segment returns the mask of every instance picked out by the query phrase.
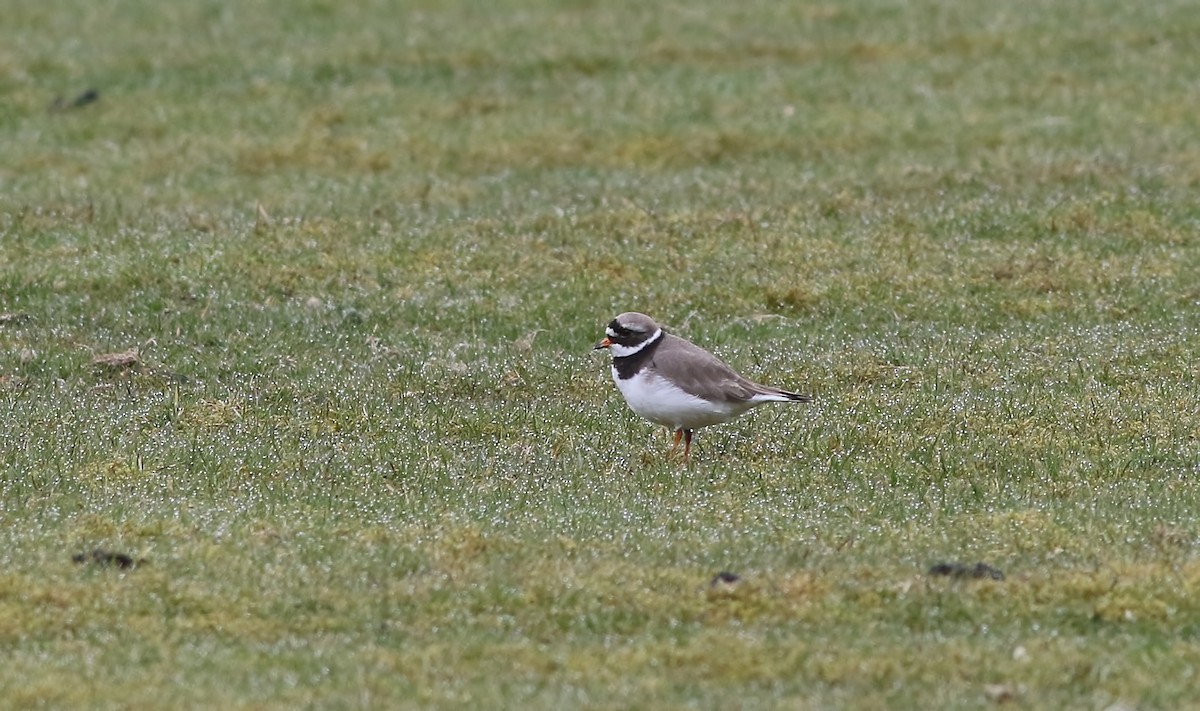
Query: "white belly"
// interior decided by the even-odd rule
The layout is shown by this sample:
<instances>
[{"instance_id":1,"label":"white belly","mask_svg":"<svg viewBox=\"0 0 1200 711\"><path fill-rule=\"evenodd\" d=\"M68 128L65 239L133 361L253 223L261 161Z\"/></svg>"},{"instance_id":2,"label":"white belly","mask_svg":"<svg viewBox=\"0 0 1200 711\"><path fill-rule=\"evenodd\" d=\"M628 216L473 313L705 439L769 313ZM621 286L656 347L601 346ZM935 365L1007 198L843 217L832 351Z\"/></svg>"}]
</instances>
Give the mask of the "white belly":
<instances>
[{"instance_id":1,"label":"white belly","mask_svg":"<svg viewBox=\"0 0 1200 711\"><path fill-rule=\"evenodd\" d=\"M614 367L613 372L614 380L630 408L639 415L653 422L675 429L695 429L723 422L748 410L751 405L741 403L711 402L687 393L660 376L640 373L632 378L623 380L619 378Z\"/></svg>"}]
</instances>

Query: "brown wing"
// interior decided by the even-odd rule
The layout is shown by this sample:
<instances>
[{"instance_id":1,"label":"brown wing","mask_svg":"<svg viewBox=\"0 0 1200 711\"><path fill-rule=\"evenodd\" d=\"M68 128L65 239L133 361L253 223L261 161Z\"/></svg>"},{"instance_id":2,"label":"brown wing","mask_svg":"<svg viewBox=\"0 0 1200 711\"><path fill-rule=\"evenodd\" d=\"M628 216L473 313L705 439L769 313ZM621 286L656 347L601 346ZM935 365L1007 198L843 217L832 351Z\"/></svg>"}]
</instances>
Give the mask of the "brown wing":
<instances>
[{"instance_id":1,"label":"brown wing","mask_svg":"<svg viewBox=\"0 0 1200 711\"><path fill-rule=\"evenodd\" d=\"M716 402L744 402L757 394L779 392L774 389L761 386L743 377L714 355L685 340L669 334L664 334L664 341L654 355L652 365L659 373L673 381L687 393Z\"/></svg>"}]
</instances>

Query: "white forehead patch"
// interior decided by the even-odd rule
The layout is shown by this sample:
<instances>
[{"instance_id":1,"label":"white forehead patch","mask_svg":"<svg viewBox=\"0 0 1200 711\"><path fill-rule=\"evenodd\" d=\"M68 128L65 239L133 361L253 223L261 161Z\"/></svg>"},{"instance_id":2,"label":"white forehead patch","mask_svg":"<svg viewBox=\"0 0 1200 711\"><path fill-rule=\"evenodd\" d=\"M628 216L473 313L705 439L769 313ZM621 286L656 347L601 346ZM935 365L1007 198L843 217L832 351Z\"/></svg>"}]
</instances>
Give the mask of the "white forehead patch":
<instances>
[{"instance_id":1,"label":"white forehead patch","mask_svg":"<svg viewBox=\"0 0 1200 711\"><path fill-rule=\"evenodd\" d=\"M617 333L610 327L606 327L606 335L611 338L617 338Z\"/></svg>"}]
</instances>

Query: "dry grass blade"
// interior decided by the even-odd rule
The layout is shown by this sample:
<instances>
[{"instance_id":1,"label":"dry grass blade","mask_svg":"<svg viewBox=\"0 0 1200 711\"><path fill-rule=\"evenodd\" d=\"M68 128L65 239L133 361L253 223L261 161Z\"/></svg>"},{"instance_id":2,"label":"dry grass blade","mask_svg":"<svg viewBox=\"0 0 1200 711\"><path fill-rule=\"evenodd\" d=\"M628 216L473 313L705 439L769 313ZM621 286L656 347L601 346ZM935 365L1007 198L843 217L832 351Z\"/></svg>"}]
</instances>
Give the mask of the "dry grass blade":
<instances>
[{"instance_id":1,"label":"dry grass blade","mask_svg":"<svg viewBox=\"0 0 1200 711\"><path fill-rule=\"evenodd\" d=\"M141 360L138 348L133 348L125 351L102 354L93 357L93 365L100 369L113 372L131 370L140 366Z\"/></svg>"},{"instance_id":2,"label":"dry grass blade","mask_svg":"<svg viewBox=\"0 0 1200 711\"><path fill-rule=\"evenodd\" d=\"M0 325L19 325L32 320L32 316L30 314L23 312L0 312Z\"/></svg>"}]
</instances>

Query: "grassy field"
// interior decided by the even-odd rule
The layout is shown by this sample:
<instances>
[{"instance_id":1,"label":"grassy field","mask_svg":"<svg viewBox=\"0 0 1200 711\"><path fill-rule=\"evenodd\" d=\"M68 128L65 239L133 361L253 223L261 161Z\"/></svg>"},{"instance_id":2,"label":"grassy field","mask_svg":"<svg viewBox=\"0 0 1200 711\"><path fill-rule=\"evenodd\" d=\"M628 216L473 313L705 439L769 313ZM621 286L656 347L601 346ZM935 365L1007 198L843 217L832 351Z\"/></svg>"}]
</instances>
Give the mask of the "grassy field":
<instances>
[{"instance_id":1,"label":"grassy field","mask_svg":"<svg viewBox=\"0 0 1200 711\"><path fill-rule=\"evenodd\" d=\"M11 708L893 708L1167 709L1200 707L1200 208L1199 15L1191 2L848 0L836 3L725 2L91 2L67 0L6 6L0 42L0 699ZM609 379L607 356L589 351L614 314L644 310L757 379L815 395L813 405L768 409L701 433L690 469L664 461L669 435L629 413ZM1004 580L930 576L933 564L985 562ZM125 569L91 550L125 553L138 565ZM709 583L721 570L741 576L733 585Z\"/></svg>"}]
</instances>

